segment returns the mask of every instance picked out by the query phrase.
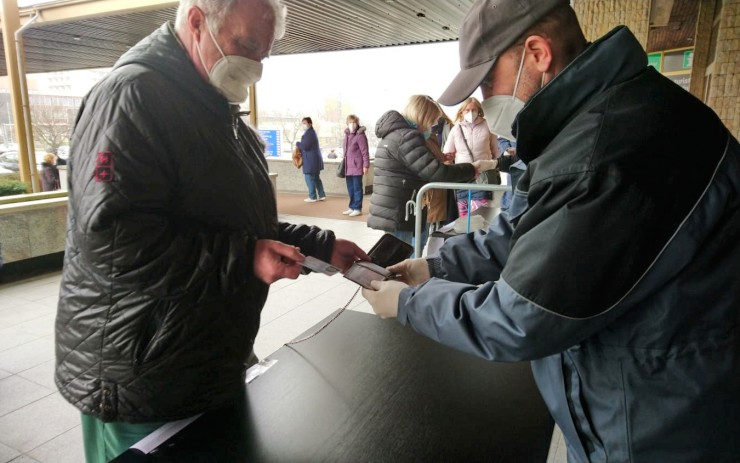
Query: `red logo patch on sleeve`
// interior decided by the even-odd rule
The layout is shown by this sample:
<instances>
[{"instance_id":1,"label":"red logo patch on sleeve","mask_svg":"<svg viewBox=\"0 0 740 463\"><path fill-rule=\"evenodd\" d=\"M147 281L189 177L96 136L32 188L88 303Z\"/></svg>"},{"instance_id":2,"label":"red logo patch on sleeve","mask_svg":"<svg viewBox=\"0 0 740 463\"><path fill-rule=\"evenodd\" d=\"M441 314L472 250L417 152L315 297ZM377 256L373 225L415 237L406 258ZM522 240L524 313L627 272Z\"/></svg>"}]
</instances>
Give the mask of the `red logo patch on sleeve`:
<instances>
[{"instance_id":1,"label":"red logo patch on sleeve","mask_svg":"<svg viewBox=\"0 0 740 463\"><path fill-rule=\"evenodd\" d=\"M113 153L106 151L97 153L95 172L95 180L98 182L104 182L106 183L114 181L113 162Z\"/></svg>"}]
</instances>

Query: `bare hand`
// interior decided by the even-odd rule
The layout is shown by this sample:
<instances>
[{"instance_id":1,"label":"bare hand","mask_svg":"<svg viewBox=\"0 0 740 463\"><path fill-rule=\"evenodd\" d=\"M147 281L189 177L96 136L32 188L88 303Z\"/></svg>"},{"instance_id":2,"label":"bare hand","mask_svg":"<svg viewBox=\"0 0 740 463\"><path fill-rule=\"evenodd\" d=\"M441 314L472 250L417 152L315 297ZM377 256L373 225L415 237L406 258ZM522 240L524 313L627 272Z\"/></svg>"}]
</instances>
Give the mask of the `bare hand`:
<instances>
[{"instance_id":1,"label":"bare hand","mask_svg":"<svg viewBox=\"0 0 740 463\"><path fill-rule=\"evenodd\" d=\"M403 282L411 286L416 286L428 281L431 277L428 265L427 260L423 258L418 258L416 259L407 259L395 265L388 267L388 270L397 275L396 280Z\"/></svg>"},{"instance_id":2,"label":"bare hand","mask_svg":"<svg viewBox=\"0 0 740 463\"><path fill-rule=\"evenodd\" d=\"M362 249L357 246L354 242L342 239L336 239L333 247L330 264L338 268L343 272L347 270L356 260L370 260L369 256Z\"/></svg>"},{"instance_id":3,"label":"bare hand","mask_svg":"<svg viewBox=\"0 0 740 463\"><path fill-rule=\"evenodd\" d=\"M368 168L364 167L363 170L363 175L367 175L368 171Z\"/></svg>"},{"instance_id":4,"label":"bare hand","mask_svg":"<svg viewBox=\"0 0 740 463\"><path fill-rule=\"evenodd\" d=\"M261 239L256 241L253 265L253 272L256 277L267 284L271 284L279 279L286 278L294 279L298 277L303 267L299 264L305 259L305 256L299 252L298 248L273 240Z\"/></svg>"}]
</instances>

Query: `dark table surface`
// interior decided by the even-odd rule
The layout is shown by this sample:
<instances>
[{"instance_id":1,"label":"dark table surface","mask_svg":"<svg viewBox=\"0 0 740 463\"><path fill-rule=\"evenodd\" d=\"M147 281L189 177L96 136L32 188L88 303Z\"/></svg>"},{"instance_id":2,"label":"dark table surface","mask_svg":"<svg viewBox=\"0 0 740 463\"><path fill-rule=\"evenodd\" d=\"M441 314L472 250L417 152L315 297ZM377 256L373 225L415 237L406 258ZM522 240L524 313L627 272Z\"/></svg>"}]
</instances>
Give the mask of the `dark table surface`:
<instances>
[{"instance_id":1,"label":"dark table surface","mask_svg":"<svg viewBox=\"0 0 740 463\"><path fill-rule=\"evenodd\" d=\"M537 390L528 362L512 364L491 363L437 344L392 320L382 320L372 315L347 310L315 338L283 348L268 357L278 362L247 386L244 401L231 409L205 414L149 456L125 454L115 461L245 462L545 462L554 425Z\"/></svg>"}]
</instances>

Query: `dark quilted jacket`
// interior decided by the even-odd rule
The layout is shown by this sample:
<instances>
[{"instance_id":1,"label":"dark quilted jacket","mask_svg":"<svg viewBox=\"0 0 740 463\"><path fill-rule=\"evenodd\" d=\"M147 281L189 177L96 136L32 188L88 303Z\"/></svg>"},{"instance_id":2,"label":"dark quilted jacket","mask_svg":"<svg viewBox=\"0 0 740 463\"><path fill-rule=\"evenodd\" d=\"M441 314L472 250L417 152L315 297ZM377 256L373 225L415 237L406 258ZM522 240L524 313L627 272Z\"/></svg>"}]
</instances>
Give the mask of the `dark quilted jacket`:
<instances>
[{"instance_id":1,"label":"dark quilted jacket","mask_svg":"<svg viewBox=\"0 0 740 463\"><path fill-rule=\"evenodd\" d=\"M278 224L274 196L260 142L253 130L247 127L219 93L200 77L167 23L126 53L111 72L83 101L71 142L68 229L64 268L56 325L56 383L62 395L83 412L108 421L144 422L174 420L223 406L243 392L246 365L252 349L268 287L251 273L255 239L278 239L301 247L303 252L327 260L334 240L333 234L313 227Z\"/></svg>"},{"instance_id":2,"label":"dark quilted jacket","mask_svg":"<svg viewBox=\"0 0 740 463\"><path fill-rule=\"evenodd\" d=\"M381 138L375 154L374 169L373 192L371 197L370 212L367 223L370 228L388 231L410 231L414 229L414 215L409 215L406 221L406 201L416 199L416 194L423 185L430 182L448 182L465 183L473 179L476 171L471 164L446 165L438 162L433 153L428 150L423 137L419 131L411 127L401 114L393 110L385 113L376 123L376 136Z\"/></svg>"}]
</instances>

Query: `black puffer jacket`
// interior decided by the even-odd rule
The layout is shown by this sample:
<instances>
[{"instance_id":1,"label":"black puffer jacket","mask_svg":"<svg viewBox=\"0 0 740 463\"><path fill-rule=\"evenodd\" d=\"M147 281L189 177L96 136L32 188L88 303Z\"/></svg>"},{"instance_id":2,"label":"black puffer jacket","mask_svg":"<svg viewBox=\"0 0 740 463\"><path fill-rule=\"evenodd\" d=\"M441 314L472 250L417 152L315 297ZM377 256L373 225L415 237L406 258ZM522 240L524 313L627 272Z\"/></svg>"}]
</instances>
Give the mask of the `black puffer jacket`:
<instances>
[{"instance_id":1,"label":"black puffer jacket","mask_svg":"<svg viewBox=\"0 0 740 463\"><path fill-rule=\"evenodd\" d=\"M222 96L199 75L168 23L126 53L111 72L83 101L71 143L68 229L65 260L56 325L56 383L63 396L82 411L108 421L142 422L178 419L223 406L243 392L245 367L259 326L260 314L269 288L251 273L255 240L261 238L278 239L301 247L303 252L327 260L334 242L334 234L311 227L278 224L274 196L258 136L241 121Z\"/></svg>"},{"instance_id":2,"label":"black puffer jacket","mask_svg":"<svg viewBox=\"0 0 740 463\"><path fill-rule=\"evenodd\" d=\"M375 153L374 170L373 193L371 197L370 212L367 223L370 228L388 231L410 231L414 229L414 216L410 214L407 221L405 207L407 200L415 200L418 190L428 182L452 182L461 183L468 182L474 178L475 170L472 164L447 165L440 163L428 149L421 133L410 125L400 113L392 110L385 113L376 123L376 136L382 138Z\"/></svg>"}]
</instances>

